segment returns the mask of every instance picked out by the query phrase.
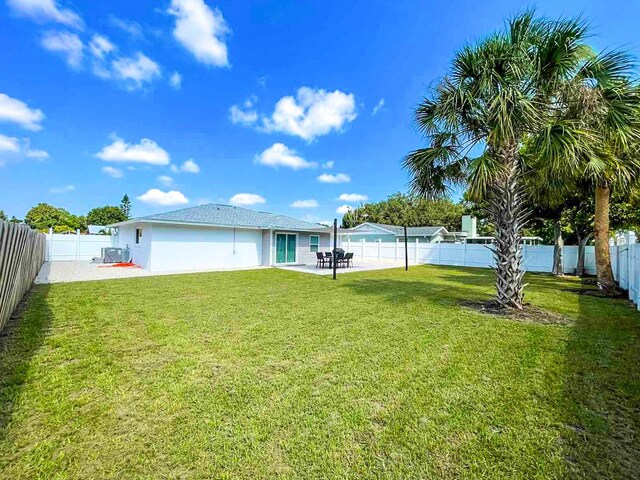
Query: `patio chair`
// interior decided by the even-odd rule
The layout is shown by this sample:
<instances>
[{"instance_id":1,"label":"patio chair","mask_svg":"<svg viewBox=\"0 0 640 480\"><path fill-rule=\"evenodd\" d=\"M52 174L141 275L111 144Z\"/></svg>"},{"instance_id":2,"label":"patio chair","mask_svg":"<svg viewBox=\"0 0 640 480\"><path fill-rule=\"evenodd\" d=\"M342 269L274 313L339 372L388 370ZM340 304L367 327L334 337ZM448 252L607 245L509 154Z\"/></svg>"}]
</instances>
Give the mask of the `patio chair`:
<instances>
[{"instance_id":1,"label":"patio chair","mask_svg":"<svg viewBox=\"0 0 640 480\"><path fill-rule=\"evenodd\" d=\"M345 263L347 268L351 268L353 265L353 259L354 253L350 252L348 253L346 253L344 259L344 263Z\"/></svg>"},{"instance_id":2,"label":"patio chair","mask_svg":"<svg viewBox=\"0 0 640 480\"><path fill-rule=\"evenodd\" d=\"M337 252L335 257L336 267L337 268L344 267L345 256L344 253L338 252Z\"/></svg>"},{"instance_id":3,"label":"patio chair","mask_svg":"<svg viewBox=\"0 0 640 480\"><path fill-rule=\"evenodd\" d=\"M316 264L316 268L324 268L327 260L324 256L322 252L316 252L317 263Z\"/></svg>"}]
</instances>

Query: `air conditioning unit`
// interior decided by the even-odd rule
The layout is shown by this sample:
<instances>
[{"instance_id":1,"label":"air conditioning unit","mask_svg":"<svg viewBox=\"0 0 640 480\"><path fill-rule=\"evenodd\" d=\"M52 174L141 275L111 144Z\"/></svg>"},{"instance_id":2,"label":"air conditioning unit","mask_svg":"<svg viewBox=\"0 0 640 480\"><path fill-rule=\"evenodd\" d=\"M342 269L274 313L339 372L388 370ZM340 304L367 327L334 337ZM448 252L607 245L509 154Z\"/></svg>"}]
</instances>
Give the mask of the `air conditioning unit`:
<instances>
[{"instance_id":1,"label":"air conditioning unit","mask_svg":"<svg viewBox=\"0 0 640 480\"><path fill-rule=\"evenodd\" d=\"M101 250L101 255L104 263L119 263L123 262L123 249L114 247L103 247Z\"/></svg>"}]
</instances>

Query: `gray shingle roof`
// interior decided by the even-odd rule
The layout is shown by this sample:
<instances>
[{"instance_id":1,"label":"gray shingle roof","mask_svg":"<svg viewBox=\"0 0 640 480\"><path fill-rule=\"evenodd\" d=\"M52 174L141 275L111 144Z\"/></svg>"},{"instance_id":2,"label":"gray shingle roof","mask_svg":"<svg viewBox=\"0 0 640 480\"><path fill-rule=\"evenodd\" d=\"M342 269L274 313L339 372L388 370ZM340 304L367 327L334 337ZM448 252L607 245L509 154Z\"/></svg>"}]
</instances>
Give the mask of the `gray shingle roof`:
<instances>
[{"instance_id":1,"label":"gray shingle roof","mask_svg":"<svg viewBox=\"0 0 640 480\"><path fill-rule=\"evenodd\" d=\"M326 226L297 219L292 217L265 212L257 211L241 207L221 204L207 204L199 206L191 207L143 217L133 220L142 221L154 221L197 224L236 227L245 227L267 229L306 230L313 230L326 229Z\"/></svg>"},{"instance_id":2,"label":"gray shingle roof","mask_svg":"<svg viewBox=\"0 0 640 480\"><path fill-rule=\"evenodd\" d=\"M432 236L444 229L444 233L448 231L442 226L422 226L418 227L407 227L407 236ZM402 236L404 235L404 226L399 226L384 224L377 223L367 222L368 224L393 232L395 235ZM356 234L358 230L351 229L350 232Z\"/></svg>"}]
</instances>

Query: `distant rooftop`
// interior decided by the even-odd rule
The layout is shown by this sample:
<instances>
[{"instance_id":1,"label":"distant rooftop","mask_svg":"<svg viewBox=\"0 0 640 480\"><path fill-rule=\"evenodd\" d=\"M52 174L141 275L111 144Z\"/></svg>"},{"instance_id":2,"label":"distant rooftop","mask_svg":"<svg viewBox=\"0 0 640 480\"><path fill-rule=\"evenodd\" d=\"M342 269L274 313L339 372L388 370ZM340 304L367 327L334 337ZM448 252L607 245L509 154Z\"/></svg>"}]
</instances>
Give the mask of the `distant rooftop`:
<instances>
[{"instance_id":1,"label":"distant rooftop","mask_svg":"<svg viewBox=\"0 0 640 480\"><path fill-rule=\"evenodd\" d=\"M442 230L446 233L445 227L439 226L422 226L418 227L407 227L407 236L426 236L430 237ZM404 227L400 226L369 222L365 222L366 224L389 231L398 236L404 236ZM355 228L350 229L341 229L341 233L350 233L355 234L359 233L359 229Z\"/></svg>"},{"instance_id":2,"label":"distant rooftop","mask_svg":"<svg viewBox=\"0 0 640 480\"><path fill-rule=\"evenodd\" d=\"M206 204L197 206L146 216L115 224L115 226L135 222L153 222L195 224L235 227L242 227L266 229L311 230L327 229L325 225L309 222L291 217L267 212L258 211L236 206L221 204Z\"/></svg>"}]
</instances>

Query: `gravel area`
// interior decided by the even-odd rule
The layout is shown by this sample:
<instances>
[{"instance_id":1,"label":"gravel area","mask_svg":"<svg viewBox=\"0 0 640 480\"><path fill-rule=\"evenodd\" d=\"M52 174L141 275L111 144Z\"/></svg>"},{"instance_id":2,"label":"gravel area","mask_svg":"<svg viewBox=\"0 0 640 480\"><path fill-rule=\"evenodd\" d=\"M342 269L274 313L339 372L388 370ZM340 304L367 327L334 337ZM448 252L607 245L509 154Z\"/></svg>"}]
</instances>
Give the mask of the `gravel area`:
<instances>
[{"instance_id":1,"label":"gravel area","mask_svg":"<svg viewBox=\"0 0 640 480\"><path fill-rule=\"evenodd\" d=\"M61 262L45 262L35 280L35 284L44 284L70 282L104 280L110 279L166 275L177 274L196 273L212 271L224 271L220 269L216 270L199 270L163 272L153 272L140 268L123 268L108 266L104 264L95 264L88 262L63 261ZM268 267L254 267L251 269L266 268ZM228 270L242 270L240 269L225 269Z\"/></svg>"}]
</instances>

